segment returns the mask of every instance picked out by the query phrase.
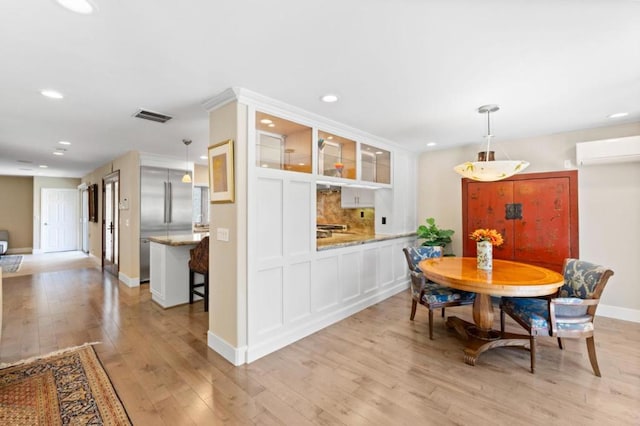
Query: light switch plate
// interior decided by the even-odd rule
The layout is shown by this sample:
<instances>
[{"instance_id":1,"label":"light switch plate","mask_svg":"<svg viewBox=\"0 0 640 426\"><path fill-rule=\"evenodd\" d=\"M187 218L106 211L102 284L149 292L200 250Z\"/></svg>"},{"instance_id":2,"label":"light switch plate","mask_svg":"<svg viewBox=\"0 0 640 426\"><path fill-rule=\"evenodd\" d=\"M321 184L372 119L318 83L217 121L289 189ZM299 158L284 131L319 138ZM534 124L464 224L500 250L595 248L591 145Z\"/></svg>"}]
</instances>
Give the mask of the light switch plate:
<instances>
[{"instance_id":1,"label":"light switch plate","mask_svg":"<svg viewBox=\"0 0 640 426\"><path fill-rule=\"evenodd\" d=\"M217 228L216 237L217 240L220 241L229 241L229 229L225 228Z\"/></svg>"}]
</instances>

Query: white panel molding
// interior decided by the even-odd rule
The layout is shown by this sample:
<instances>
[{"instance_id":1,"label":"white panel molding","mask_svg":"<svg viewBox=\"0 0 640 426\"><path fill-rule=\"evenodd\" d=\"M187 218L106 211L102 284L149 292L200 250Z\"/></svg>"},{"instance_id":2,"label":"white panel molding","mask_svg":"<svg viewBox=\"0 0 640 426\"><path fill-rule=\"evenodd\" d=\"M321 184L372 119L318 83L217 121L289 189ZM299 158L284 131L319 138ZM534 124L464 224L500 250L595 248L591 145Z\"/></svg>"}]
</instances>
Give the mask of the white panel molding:
<instances>
[{"instance_id":1,"label":"white panel molding","mask_svg":"<svg viewBox=\"0 0 640 426\"><path fill-rule=\"evenodd\" d=\"M318 331L330 325L347 318L352 315L366 308L382 301L409 288L409 284L408 279L404 281L388 288L381 292L369 295L368 297L334 311L318 317L312 321L308 322L270 339L253 345L250 344L246 349L246 362L250 363L264 356Z\"/></svg>"},{"instance_id":2,"label":"white panel molding","mask_svg":"<svg viewBox=\"0 0 640 426\"><path fill-rule=\"evenodd\" d=\"M247 346L236 348L210 331L207 331L207 343L209 347L235 366L238 366L246 363Z\"/></svg>"}]
</instances>

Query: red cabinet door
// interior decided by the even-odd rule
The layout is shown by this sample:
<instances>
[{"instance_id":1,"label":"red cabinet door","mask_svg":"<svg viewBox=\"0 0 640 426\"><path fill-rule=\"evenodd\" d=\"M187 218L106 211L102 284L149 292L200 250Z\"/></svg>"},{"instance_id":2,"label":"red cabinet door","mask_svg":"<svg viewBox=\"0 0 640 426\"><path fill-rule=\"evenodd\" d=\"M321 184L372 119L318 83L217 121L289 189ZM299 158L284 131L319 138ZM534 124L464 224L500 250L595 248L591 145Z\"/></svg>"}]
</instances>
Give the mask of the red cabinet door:
<instances>
[{"instance_id":1,"label":"red cabinet door","mask_svg":"<svg viewBox=\"0 0 640 426\"><path fill-rule=\"evenodd\" d=\"M494 247L493 258L512 260L514 255L514 222L505 219L505 205L513 203L513 181L499 181L495 182L470 182L467 189L466 231L463 238L464 244L464 256L476 256L476 242L469 238L469 234L480 228L496 229L503 236L504 242L500 247Z\"/></svg>"},{"instance_id":2,"label":"red cabinet door","mask_svg":"<svg viewBox=\"0 0 640 426\"><path fill-rule=\"evenodd\" d=\"M496 259L514 260L546 267L561 273L564 258L579 258L578 239L578 226L577 171L522 174L498 182L476 182L464 178L462 183L463 231L463 256L476 257L476 243L468 238L469 234L479 228L497 229L504 237L504 245L494 248L493 254Z\"/></svg>"},{"instance_id":3,"label":"red cabinet door","mask_svg":"<svg viewBox=\"0 0 640 426\"><path fill-rule=\"evenodd\" d=\"M551 178L514 182L514 203L522 205L522 219L513 221L515 228L514 260L538 265L555 269L562 266L565 258L571 257L570 202L569 180L565 178Z\"/></svg>"}]
</instances>

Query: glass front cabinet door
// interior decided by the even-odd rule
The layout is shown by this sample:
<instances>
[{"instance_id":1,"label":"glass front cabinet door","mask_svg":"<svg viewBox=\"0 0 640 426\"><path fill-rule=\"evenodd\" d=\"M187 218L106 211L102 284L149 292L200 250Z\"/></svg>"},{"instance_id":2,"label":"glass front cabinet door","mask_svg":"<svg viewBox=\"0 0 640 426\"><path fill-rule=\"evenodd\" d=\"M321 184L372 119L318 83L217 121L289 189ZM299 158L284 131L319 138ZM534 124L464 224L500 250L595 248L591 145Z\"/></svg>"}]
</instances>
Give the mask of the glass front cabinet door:
<instances>
[{"instance_id":1,"label":"glass front cabinet door","mask_svg":"<svg viewBox=\"0 0 640 426\"><path fill-rule=\"evenodd\" d=\"M320 130L318 133L318 175L337 177L349 179L356 179L356 142L346 138Z\"/></svg>"},{"instance_id":2,"label":"glass front cabinet door","mask_svg":"<svg viewBox=\"0 0 640 426\"><path fill-rule=\"evenodd\" d=\"M361 144L360 154L361 172L361 180L371 182L387 184L391 184L391 156L390 152L367 144Z\"/></svg>"}]
</instances>

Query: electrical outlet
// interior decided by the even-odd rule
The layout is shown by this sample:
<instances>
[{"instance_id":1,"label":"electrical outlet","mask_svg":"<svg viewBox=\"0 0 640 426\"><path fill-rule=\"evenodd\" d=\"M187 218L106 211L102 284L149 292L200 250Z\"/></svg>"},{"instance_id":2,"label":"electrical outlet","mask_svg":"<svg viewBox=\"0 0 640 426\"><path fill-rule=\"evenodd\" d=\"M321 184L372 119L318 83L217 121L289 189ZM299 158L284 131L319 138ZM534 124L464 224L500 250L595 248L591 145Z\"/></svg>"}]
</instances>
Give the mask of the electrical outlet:
<instances>
[{"instance_id":1,"label":"electrical outlet","mask_svg":"<svg viewBox=\"0 0 640 426\"><path fill-rule=\"evenodd\" d=\"M225 228L217 228L216 239L219 241L223 241L228 242L229 240L229 229Z\"/></svg>"}]
</instances>

